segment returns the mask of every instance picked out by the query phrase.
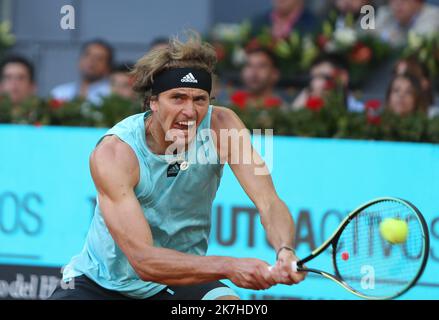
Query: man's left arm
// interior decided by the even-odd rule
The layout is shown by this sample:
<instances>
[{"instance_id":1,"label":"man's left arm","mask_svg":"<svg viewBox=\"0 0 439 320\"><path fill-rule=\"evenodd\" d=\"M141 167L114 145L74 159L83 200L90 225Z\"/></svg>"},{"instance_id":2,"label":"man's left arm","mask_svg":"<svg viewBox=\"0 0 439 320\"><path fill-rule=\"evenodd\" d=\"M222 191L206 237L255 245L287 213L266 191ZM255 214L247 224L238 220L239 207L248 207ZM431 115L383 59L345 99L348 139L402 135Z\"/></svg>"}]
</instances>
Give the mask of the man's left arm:
<instances>
[{"instance_id":1,"label":"man's left arm","mask_svg":"<svg viewBox=\"0 0 439 320\"><path fill-rule=\"evenodd\" d=\"M305 274L293 272L291 268L291 263L298 260L293 251L281 248L286 247L293 248L295 231L294 224L291 214L287 206L278 196L272 181L271 175L265 163L259 154L252 147L250 134L240 119L233 111L224 108L220 108L216 111L223 113L219 116L220 120L216 124L212 124L217 134L219 144L220 156L226 160L243 188L257 208L260 214L262 224L267 234L268 240L278 254L278 259L276 266L273 270L279 278L279 282L288 284L300 282L304 278ZM225 130L229 132L227 142L223 140L225 135L221 138L220 129Z\"/></svg>"}]
</instances>

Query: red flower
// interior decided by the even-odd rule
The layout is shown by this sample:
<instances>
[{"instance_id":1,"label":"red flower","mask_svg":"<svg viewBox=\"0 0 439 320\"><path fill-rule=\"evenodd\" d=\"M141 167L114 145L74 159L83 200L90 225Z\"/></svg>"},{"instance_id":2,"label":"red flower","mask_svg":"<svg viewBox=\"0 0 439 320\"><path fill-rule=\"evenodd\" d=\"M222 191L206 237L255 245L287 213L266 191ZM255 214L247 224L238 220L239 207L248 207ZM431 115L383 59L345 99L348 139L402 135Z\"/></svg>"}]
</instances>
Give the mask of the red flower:
<instances>
[{"instance_id":1,"label":"red flower","mask_svg":"<svg viewBox=\"0 0 439 320\"><path fill-rule=\"evenodd\" d=\"M215 43L214 45L214 49L215 49L218 61L221 61L225 59L226 55L226 51L224 47L221 43Z\"/></svg>"},{"instance_id":2,"label":"red flower","mask_svg":"<svg viewBox=\"0 0 439 320\"><path fill-rule=\"evenodd\" d=\"M372 57L372 50L368 47L361 43L357 43L352 50L350 56L351 60L355 63L357 63L361 64L366 63L370 61Z\"/></svg>"},{"instance_id":3,"label":"red flower","mask_svg":"<svg viewBox=\"0 0 439 320\"><path fill-rule=\"evenodd\" d=\"M322 34L318 36L317 41L317 45L318 45L320 49L324 49L329 40L329 38Z\"/></svg>"},{"instance_id":4,"label":"red flower","mask_svg":"<svg viewBox=\"0 0 439 320\"><path fill-rule=\"evenodd\" d=\"M250 51L252 50L261 48L262 46L258 39L256 38L254 38L248 42L245 48L246 51Z\"/></svg>"},{"instance_id":5,"label":"red flower","mask_svg":"<svg viewBox=\"0 0 439 320\"><path fill-rule=\"evenodd\" d=\"M243 91L236 91L230 98L232 103L242 109L244 109L246 106L249 95L247 92Z\"/></svg>"},{"instance_id":6,"label":"red flower","mask_svg":"<svg viewBox=\"0 0 439 320\"><path fill-rule=\"evenodd\" d=\"M365 104L367 122L370 124L375 125L379 125L381 121L380 113L381 101L377 99L370 99L372 100L368 100Z\"/></svg>"},{"instance_id":7,"label":"red flower","mask_svg":"<svg viewBox=\"0 0 439 320\"><path fill-rule=\"evenodd\" d=\"M328 79L325 81L324 88L326 90L331 90L335 88L336 86L336 81L333 79Z\"/></svg>"},{"instance_id":8,"label":"red flower","mask_svg":"<svg viewBox=\"0 0 439 320\"><path fill-rule=\"evenodd\" d=\"M54 98L49 101L49 106L53 109L58 109L63 106L64 102L63 100L57 99Z\"/></svg>"},{"instance_id":9,"label":"red flower","mask_svg":"<svg viewBox=\"0 0 439 320\"><path fill-rule=\"evenodd\" d=\"M322 98L318 97L311 96L307 99L306 103L306 107L311 110L314 111L319 111L324 105L324 101Z\"/></svg>"},{"instance_id":10,"label":"red flower","mask_svg":"<svg viewBox=\"0 0 439 320\"><path fill-rule=\"evenodd\" d=\"M264 100L264 107L269 108L278 107L282 105L282 100L276 97L269 97Z\"/></svg>"},{"instance_id":11,"label":"red flower","mask_svg":"<svg viewBox=\"0 0 439 320\"><path fill-rule=\"evenodd\" d=\"M377 99L372 99L367 101L366 100L365 106L366 110L376 110L380 108L381 106L381 101Z\"/></svg>"}]
</instances>

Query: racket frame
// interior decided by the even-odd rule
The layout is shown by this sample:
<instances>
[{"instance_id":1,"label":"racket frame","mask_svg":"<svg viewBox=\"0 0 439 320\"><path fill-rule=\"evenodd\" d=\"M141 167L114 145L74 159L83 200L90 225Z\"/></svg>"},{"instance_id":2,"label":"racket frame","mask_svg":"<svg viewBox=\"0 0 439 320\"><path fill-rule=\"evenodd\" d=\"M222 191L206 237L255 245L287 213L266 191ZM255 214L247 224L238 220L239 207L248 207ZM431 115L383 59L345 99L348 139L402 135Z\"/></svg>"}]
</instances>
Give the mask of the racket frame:
<instances>
[{"instance_id":1,"label":"racket frame","mask_svg":"<svg viewBox=\"0 0 439 320\"><path fill-rule=\"evenodd\" d=\"M311 254L297 262L297 271L302 271L316 273L334 281L355 295L362 298L370 300L383 300L392 299L400 296L413 287L421 276L426 266L428 260L430 245L428 227L425 219L417 207L408 201L400 198L390 197L380 197L361 205L349 213L342 221L330 237L321 245L311 252ZM412 280L405 288L390 296L377 297L365 295L350 287L342 278L338 270L336 262L336 247L339 239L345 227L365 208L381 201L395 201L401 203L414 211L421 225L423 233L424 245L422 254L423 260L419 269L416 275ZM332 244L332 261L335 272L335 275L329 273L322 270L302 267L305 263L315 258L327 249Z\"/></svg>"}]
</instances>

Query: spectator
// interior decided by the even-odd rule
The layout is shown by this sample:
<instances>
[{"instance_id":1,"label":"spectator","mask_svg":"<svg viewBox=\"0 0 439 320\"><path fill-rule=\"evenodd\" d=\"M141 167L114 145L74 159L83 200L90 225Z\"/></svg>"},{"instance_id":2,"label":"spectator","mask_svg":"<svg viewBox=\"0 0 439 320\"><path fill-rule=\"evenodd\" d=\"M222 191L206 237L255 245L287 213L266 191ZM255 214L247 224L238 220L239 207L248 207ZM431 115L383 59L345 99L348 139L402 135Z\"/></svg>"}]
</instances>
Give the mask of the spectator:
<instances>
[{"instance_id":1,"label":"spectator","mask_svg":"<svg viewBox=\"0 0 439 320\"><path fill-rule=\"evenodd\" d=\"M272 0L273 8L268 12L266 12L252 19L252 31L253 35L259 34L264 28L269 28L273 37L276 39L285 38L289 36L292 31L297 31L300 33L307 33L315 31L317 27L317 18L306 8L303 0Z\"/></svg>"},{"instance_id":2,"label":"spectator","mask_svg":"<svg viewBox=\"0 0 439 320\"><path fill-rule=\"evenodd\" d=\"M434 105L434 96L432 88L432 80L428 68L422 63L414 56L410 56L399 60L395 65L393 71L393 75L402 75L408 73L416 77L420 85L422 92L421 97L422 101L422 105L428 106L428 111L430 116L433 116L439 113L439 107Z\"/></svg>"},{"instance_id":3,"label":"spectator","mask_svg":"<svg viewBox=\"0 0 439 320\"><path fill-rule=\"evenodd\" d=\"M333 4L337 15L335 21L335 29L343 29L347 27L352 27L358 30L362 27L360 25L361 17L361 8L366 5L372 5L372 1L368 0L333 0ZM347 25L349 16L352 20L352 25Z\"/></svg>"},{"instance_id":4,"label":"spectator","mask_svg":"<svg viewBox=\"0 0 439 320\"><path fill-rule=\"evenodd\" d=\"M422 112L426 112L428 107L422 99L422 90L418 80L416 77L407 73L400 75L396 75L390 82L386 95L386 109L394 113L402 116L412 114L419 111Z\"/></svg>"},{"instance_id":5,"label":"spectator","mask_svg":"<svg viewBox=\"0 0 439 320\"><path fill-rule=\"evenodd\" d=\"M305 107L310 99L317 98L323 99L331 92L341 86L344 96L345 103L348 111L355 112L362 112L364 109L364 104L356 99L349 91L349 77L348 68L344 60L336 54L328 54L318 57L312 64L310 71L310 79L309 86L303 90L294 101L292 105L292 110L297 110Z\"/></svg>"},{"instance_id":6,"label":"spectator","mask_svg":"<svg viewBox=\"0 0 439 320\"><path fill-rule=\"evenodd\" d=\"M167 47L169 42L169 39L164 37L158 37L154 39L153 39L150 44L149 50L153 50L158 49L165 47Z\"/></svg>"},{"instance_id":7,"label":"spectator","mask_svg":"<svg viewBox=\"0 0 439 320\"><path fill-rule=\"evenodd\" d=\"M110 77L111 93L132 100L136 100L136 95L132 88L133 80L132 76L129 73L133 67L133 63L124 63L115 67L112 71Z\"/></svg>"},{"instance_id":8,"label":"spectator","mask_svg":"<svg viewBox=\"0 0 439 320\"><path fill-rule=\"evenodd\" d=\"M374 31L376 33L384 40L395 46L402 46L406 44L408 32L411 31L421 35L427 35L439 31L439 8L435 5L425 3L425 0L389 0L389 5L381 7L378 11L376 22L376 27Z\"/></svg>"},{"instance_id":9,"label":"spectator","mask_svg":"<svg viewBox=\"0 0 439 320\"><path fill-rule=\"evenodd\" d=\"M63 84L56 87L52 90L51 95L56 99L69 101L75 99L73 98L81 97L95 104L99 105L102 101L102 97L106 96L110 94L110 84L108 78L108 76L111 70L113 57L113 49L107 42L98 39L87 42L81 47L81 54L79 62L80 81Z\"/></svg>"},{"instance_id":10,"label":"spectator","mask_svg":"<svg viewBox=\"0 0 439 320\"><path fill-rule=\"evenodd\" d=\"M246 61L241 73L241 77L243 85L243 90L236 91L230 98L232 104L244 109L247 107L264 108L279 107L283 104L282 100L275 94L275 86L279 80L280 74L274 54L267 49L261 48L255 48L246 52Z\"/></svg>"},{"instance_id":11,"label":"spectator","mask_svg":"<svg viewBox=\"0 0 439 320\"><path fill-rule=\"evenodd\" d=\"M0 93L7 95L10 99L13 105L17 106L35 95L36 89L36 85L34 79L34 68L31 62L25 58L20 56L11 56L3 60L0 66Z\"/></svg>"}]
</instances>

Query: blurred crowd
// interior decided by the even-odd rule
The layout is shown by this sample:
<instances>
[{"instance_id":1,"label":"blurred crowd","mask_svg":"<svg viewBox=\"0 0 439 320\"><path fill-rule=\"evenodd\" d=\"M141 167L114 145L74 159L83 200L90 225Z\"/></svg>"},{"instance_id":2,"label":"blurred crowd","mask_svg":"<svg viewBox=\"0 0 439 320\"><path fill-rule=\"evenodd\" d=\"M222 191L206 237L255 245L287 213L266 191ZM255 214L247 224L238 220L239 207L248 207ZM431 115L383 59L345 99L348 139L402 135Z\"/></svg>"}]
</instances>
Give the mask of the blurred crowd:
<instances>
[{"instance_id":1,"label":"blurred crowd","mask_svg":"<svg viewBox=\"0 0 439 320\"><path fill-rule=\"evenodd\" d=\"M347 112L362 113L369 107L377 110L377 112L386 111L402 116L418 113L422 113L431 119L439 115L439 108L435 100L437 77L416 53L396 60L392 62L391 80L378 96L384 99L364 101L352 89L348 63L343 56L329 50L314 57L309 67L303 84L294 87L293 94L280 84L282 76L282 68L275 53L267 46L250 45L245 48L243 62L235 72L239 74L238 80L231 84L220 77L215 88L215 100L213 104L238 107L240 110L277 108L293 112L303 109L318 110L335 91L342 96L341 100ZM381 1L359 0L336 0L328 1L327 18L317 17L304 0L272 0L272 9L250 19L251 35L257 35L267 29L272 38L277 40L288 39L294 31L300 35L319 32L323 28L322 21L330 21L334 34L339 30L346 30L347 26L359 33L367 33L393 47L403 50L413 33L419 36L437 36L439 29L439 7L423 0L395 0ZM133 61L114 61L114 50L109 42L103 39L94 39L82 45L77 66L80 81L58 84L50 92L51 105L57 108L68 102L79 98L96 106L102 105L104 97L117 96L137 104L141 112L141 97L137 97L132 88L133 80L129 72L133 65ZM25 115L18 110L23 103L36 95L38 84L35 79L35 67L32 62L22 56L10 54L0 62L0 95L9 99L10 112ZM374 29L364 29L364 6L372 6L375 12ZM167 38L157 38L150 45L150 50L167 44ZM356 53L361 56L371 54L366 50ZM22 123L31 122L23 119ZM2 112L0 105L0 121ZM439 53L434 59L439 59ZM344 37L350 36L345 32Z\"/></svg>"}]
</instances>

